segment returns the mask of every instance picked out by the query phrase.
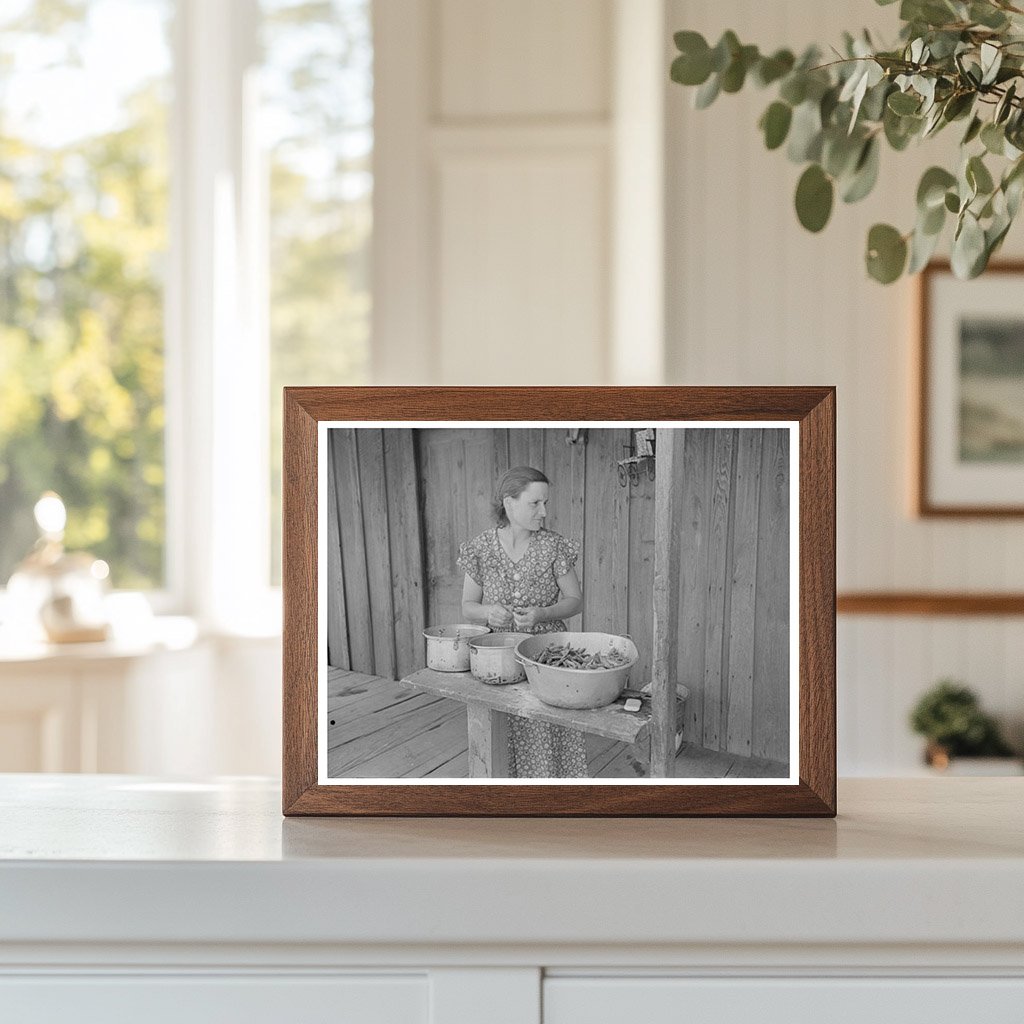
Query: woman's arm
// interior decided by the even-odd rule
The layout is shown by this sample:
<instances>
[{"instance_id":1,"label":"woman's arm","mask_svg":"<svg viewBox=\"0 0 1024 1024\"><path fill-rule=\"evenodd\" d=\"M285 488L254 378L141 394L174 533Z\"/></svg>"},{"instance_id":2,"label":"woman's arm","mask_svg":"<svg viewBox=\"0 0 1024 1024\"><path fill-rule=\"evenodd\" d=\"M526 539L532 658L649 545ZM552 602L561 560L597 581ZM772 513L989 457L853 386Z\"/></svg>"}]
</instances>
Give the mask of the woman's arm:
<instances>
[{"instance_id":1,"label":"woman's arm","mask_svg":"<svg viewBox=\"0 0 1024 1024\"><path fill-rule=\"evenodd\" d=\"M533 607L522 609L515 615L515 626L519 629L531 629L539 623L561 619L567 619L581 612L583 602L581 586L575 568L570 568L568 572L557 580L560 594L559 602L546 607Z\"/></svg>"},{"instance_id":2,"label":"woman's arm","mask_svg":"<svg viewBox=\"0 0 1024 1024\"><path fill-rule=\"evenodd\" d=\"M462 614L466 622L476 622L485 623L493 628L509 628L513 623L511 611L501 604L481 604L483 593L482 587L467 573L464 578L464 583L462 599Z\"/></svg>"}]
</instances>

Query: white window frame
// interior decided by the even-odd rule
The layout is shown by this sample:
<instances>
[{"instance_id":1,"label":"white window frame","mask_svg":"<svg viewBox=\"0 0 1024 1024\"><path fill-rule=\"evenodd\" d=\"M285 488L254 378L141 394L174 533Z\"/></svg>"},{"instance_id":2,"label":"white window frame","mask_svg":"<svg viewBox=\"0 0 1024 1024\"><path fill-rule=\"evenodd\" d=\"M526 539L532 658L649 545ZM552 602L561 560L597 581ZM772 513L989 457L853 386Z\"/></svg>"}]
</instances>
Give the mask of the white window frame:
<instances>
[{"instance_id":1,"label":"white window frame","mask_svg":"<svg viewBox=\"0 0 1024 1024\"><path fill-rule=\"evenodd\" d=\"M167 417L167 596L154 595L155 609L192 614L206 631L268 636L281 630L280 590L270 586L269 438L265 164L257 138L260 11L256 0L178 0L175 15L170 261L165 310Z\"/></svg>"}]
</instances>

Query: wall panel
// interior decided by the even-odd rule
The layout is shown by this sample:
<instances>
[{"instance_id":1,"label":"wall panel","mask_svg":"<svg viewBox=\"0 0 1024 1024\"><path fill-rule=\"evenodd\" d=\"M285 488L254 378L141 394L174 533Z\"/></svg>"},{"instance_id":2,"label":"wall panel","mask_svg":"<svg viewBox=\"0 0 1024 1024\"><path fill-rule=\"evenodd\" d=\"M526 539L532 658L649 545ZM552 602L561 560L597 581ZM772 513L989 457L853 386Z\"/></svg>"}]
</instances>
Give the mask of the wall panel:
<instances>
[{"instance_id":1,"label":"wall panel","mask_svg":"<svg viewBox=\"0 0 1024 1024\"><path fill-rule=\"evenodd\" d=\"M601 117L607 115L609 104L610 13L608 0L452 0L440 0L437 4L438 90L438 114L441 120L546 117Z\"/></svg>"},{"instance_id":2,"label":"wall panel","mask_svg":"<svg viewBox=\"0 0 1024 1024\"><path fill-rule=\"evenodd\" d=\"M439 331L442 341L438 374L448 384L577 384L603 381L605 367L594 359L595 340L607 336L607 277L601 254L607 253L607 157L599 148L581 152L491 153L443 153L439 158Z\"/></svg>"}]
</instances>

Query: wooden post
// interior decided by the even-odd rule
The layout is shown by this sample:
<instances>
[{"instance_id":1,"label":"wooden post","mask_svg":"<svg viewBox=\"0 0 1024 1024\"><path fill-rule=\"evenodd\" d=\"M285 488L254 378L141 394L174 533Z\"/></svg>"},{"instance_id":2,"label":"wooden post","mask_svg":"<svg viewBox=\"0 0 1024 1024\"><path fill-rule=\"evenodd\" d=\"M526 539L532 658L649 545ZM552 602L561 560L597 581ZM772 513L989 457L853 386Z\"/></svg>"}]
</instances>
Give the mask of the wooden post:
<instances>
[{"instance_id":1,"label":"wooden post","mask_svg":"<svg viewBox=\"0 0 1024 1024\"><path fill-rule=\"evenodd\" d=\"M651 746L651 778L668 778L674 775L676 716L676 672L679 624L678 608L679 604L680 531L678 527L679 475L682 466L681 451L684 430L680 429L657 429L656 434L656 464L654 528L653 640Z\"/></svg>"},{"instance_id":2,"label":"wooden post","mask_svg":"<svg viewBox=\"0 0 1024 1024\"><path fill-rule=\"evenodd\" d=\"M508 744L509 740L508 715L471 701L467 706L469 778L508 778Z\"/></svg>"}]
</instances>

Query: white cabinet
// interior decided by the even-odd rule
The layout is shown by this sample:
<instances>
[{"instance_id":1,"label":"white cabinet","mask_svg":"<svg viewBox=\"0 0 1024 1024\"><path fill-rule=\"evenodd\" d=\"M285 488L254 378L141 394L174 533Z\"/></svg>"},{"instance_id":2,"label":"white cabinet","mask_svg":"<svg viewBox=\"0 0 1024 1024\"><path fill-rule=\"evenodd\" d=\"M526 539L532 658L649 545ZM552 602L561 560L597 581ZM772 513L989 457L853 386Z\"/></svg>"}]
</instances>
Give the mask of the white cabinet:
<instances>
[{"instance_id":1,"label":"white cabinet","mask_svg":"<svg viewBox=\"0 0 1024 1024\"><path fill-rule=\"evenodd\" d=\"M814 1024L1020 1024L1024 1019L1024 802L1016 779L840 780L838 820L281 819L279 785L258 779L0 775L0 1021L36 1024L64 1019L112 1024L315 1022L374 1024L632 1024L640 1022Z\"/></svg>"},{"instance_id":2,"label":"white cabinet","mask_svg":"<svg viewBox=\"0 0 1024 1024\"><path fill-rule=\"evenodd\" d=\"M48 1024L65 1019L80 1024L115 1024L138 1021L153 1024L286 1024L295 1020L307 1024L428 1024L428 980L424 972L413 975L345 975L310 977L300 975L269 977L247 975L221 976L201 975L110 977L98 972L93 976L0 979L0 1007L4 1019L21 1024Z\"/></svg>"},{"instance_id":3,"label":"white cabinet","mask_svg":"<svg viewBox=\"0 0 1024 1024\"><path fill-rule=\"evenodd\" d=\"M1024 1017L1024 978L908 978L790 977L783 978L731 977L562 977L547 978L544 985L544 1024L622 1024L639 1021L690 1024L718 1024L729 1021L753 1021L759 1024L789 1024L810 1020L818 1024L896 1024L961 1024L968 1020L983 1020L987 1024L1019 1024Z\"/></svg>"}]
</instances>

